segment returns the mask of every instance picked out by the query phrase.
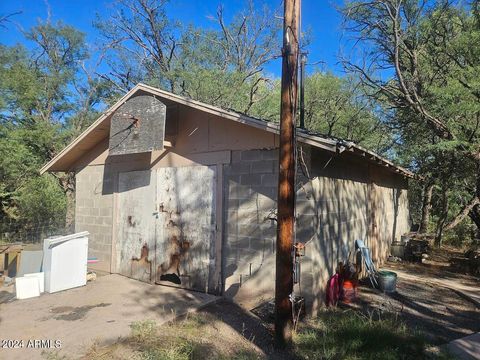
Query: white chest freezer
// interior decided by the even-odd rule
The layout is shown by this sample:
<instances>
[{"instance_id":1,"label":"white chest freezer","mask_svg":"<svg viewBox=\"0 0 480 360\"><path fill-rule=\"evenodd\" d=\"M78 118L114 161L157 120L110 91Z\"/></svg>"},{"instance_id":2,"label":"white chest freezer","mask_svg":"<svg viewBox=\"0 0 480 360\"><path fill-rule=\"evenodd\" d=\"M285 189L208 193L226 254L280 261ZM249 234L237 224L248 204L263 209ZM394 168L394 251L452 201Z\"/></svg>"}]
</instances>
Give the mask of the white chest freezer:
<instances>
[{"instance_id":1,"label":"white chest freezer","mask_svg":"<svg viewBox=\"0 0 480 360\"><path fill-rule=\"evenodd\" d=\"M81 286L86 284L87 265L88 249L88 232L82 232L65 236L60 236L44 239L43 251L44 249L43 268L45 276L45 291L51 293Z\"/></svg>"}]
</instances>

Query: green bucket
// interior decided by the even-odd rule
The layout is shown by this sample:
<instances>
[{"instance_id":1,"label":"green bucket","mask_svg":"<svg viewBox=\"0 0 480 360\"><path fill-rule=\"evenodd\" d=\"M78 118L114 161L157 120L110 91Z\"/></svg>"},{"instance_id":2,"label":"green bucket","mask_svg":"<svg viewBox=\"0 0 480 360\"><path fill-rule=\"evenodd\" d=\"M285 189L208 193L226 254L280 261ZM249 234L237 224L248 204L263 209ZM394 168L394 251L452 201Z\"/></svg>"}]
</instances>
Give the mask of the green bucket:
<instances>
[{"instance_id":1,"label":"green bucket","mask_svg":"<svg viewBox=\"0 0 480 360\"><path fill-rule=\"evenodd\" d=\"M387 293L391 293L396 291L397 274L395 272L382 270L377 273L379 286L382 291Z\"/></svg>"}]
</instances>

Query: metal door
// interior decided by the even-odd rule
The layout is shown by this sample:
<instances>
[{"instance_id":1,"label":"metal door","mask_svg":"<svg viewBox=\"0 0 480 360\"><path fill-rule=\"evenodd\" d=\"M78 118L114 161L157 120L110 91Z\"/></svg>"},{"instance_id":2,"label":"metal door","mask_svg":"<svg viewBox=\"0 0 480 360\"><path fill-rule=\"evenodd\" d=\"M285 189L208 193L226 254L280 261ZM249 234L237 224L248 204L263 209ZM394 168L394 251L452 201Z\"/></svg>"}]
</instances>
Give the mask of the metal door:
<instances>
[{"instance_id":1,"label":"metal door","mask_svg":"<svg viewBox=\"0 0 480 360\"><path fill-rule=\"evenodd\" d=\"M215 218L216 168L207 166L190 166L192 167L166 168L157 169L157 193L158 215L156 230L157 237L155 261L156 265L156 282L160 284L167 284L206 292L214 270L214 242L216 229Z\"/></svg>"},{"instance_id":2,"label":"metal door","mask_svg":"<svg viewBox=\"0 0 480 360\"><path fill-rule=\"evenodd\" d=\"M146 171L136 171L119 173L118 192L117 237L116 252L117 272L123 275L139 280L147 282L154 282L155 229L156 215L155 210L156 178L156 171Z\"/></svg>"}]
</instances>

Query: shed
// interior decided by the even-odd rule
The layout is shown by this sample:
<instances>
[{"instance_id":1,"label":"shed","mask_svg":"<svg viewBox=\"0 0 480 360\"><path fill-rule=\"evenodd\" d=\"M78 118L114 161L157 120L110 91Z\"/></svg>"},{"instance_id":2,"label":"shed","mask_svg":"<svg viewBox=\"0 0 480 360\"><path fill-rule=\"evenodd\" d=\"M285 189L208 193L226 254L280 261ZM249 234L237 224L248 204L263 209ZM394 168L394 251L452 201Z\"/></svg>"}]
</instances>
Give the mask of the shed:
<instances>
[{"instance_id":1,"label":"shed","mask_svg":"<svg viewBox=\"0 0 480 360\"><path fill-rule=\"evenodd\" d=\"M75 206L75 230L90 232L89 255L99 258L99 263L90 265L94 270L120 274L146 282L170 285L227 296L249 306L273 298L274 284L276 227L275 217L277 196L279 125L196 101L139 83L102 115L84 132L42 168L41 172L75 172L76 185ZM297 135L298 162L296 204L296 241L307 243L301 269L301 289L309 308L315 310L322 304L327 280L335 271L338 262L345 261L353 249L355 239L363 239L371 249L374 261L381 262L388 256L390 243L409 230L407 188L412 173L353 143L298 130Z\"/></svg>"}]
</instances>

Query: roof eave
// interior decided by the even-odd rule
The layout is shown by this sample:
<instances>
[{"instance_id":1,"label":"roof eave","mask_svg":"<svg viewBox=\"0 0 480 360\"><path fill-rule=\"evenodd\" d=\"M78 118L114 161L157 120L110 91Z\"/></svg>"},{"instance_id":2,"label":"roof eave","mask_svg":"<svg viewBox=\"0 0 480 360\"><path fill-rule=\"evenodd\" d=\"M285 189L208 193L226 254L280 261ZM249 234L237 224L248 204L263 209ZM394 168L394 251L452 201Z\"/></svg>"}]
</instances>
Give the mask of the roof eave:
<instances>
[{"instance_id":1,"label":"roof eave","mask_svg":"<svg viewBox=\"0 0 480 360\"><path fill-rule=\"evenodd\" d=\"M40 169L40 174L50 171L59 161L83 139L88 136L91 132L111 115L119 107L135 93L140 90L150 93L183 105L192 107L202 111L267 131L278 135L280 131L279 125L274 123L264 121L250 117L246 115L227 110L211 105L187 98L159 89L140 83L139 83L127 93L111 107L105 112L80 135L68 145L58 154ZM337 140L324 138L319 136L299 131L297 134L297 139L302 142L330 152L338 152L339 146L355 150L360 153L367 154L375 159L384 166L394 168L396 172L411 178L416 177L413 173L401 167L395 165L388 160L351 142ZM69 171L70 169L66 169L54 171Z\"/></svg>"}]
</instances>

